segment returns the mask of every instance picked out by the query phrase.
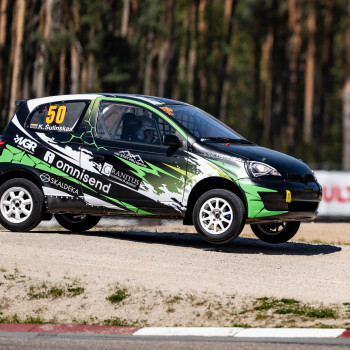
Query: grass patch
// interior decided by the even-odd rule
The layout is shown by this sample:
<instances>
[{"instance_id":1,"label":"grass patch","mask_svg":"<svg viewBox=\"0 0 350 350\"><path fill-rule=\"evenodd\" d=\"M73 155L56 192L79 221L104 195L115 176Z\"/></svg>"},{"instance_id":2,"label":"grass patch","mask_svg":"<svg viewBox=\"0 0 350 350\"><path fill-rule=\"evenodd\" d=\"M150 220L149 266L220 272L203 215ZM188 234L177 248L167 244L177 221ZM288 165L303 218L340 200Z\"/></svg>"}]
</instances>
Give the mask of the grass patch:
<instances>
[{"instance_id":1,"label":"grass patch","mask_svg":"<svg viewBox=\"0 0 350 350\"><path fill-rule=\"evenodd\" d=\"M129 296L131 296L127 293L127 289L125 288L123 289L118 289L111 295L106 298L106 299L112 303L119 303L125 299Z\"/></svg>"},{"instance_id":2,"label":"grass patch","mask_svg":"<svg viewBox=\"0 0 350 350\"><path fill-rule=\"evenodd\" d=\"M63 297L67 297L71 298L81 294L86 290L82 287L78 287L73 285L67 284L63 286L61 285L56 285L50 286L45 282L38 286L31 285L28 290L27 294L30 300L37 299L55 299Z\"/></svg>"},{"instance_id":3,"label":"grass patch","mask_svg":"<svg viewBox=\"0 0 350 350\"><path fill-rule=\"evenodd\" d=\"M258 305L254 307L254 311L266 312L270 310L273 313L279 315L286 315L290 314L298 316L305 316L312 319L319 318L321 319L326 318L331 318L335 319L338 317L338 313L336 309L321 306L319 307L313 307L309 305L300 303L300 302L294 299L277 299L264 297L256 299ZM265 315L258 314L257 318L258 316L260 319Z\"/></svg>"},{"instance_id":4,"label":"grass patch","mask_svg":"<svg viewBox=\"0 0 350 350\"><path fill-rule=\"evenodd\" d=\"M13 315L4 317L0 316L0 323L9 323L22 324L20 323L35 324L53 323L55 323L51 321L49 322L45 322L41 317L37 316L27 316L26 318L22 319L21 320L17 314L15 314Z\"/></svg>"}]
</instances>

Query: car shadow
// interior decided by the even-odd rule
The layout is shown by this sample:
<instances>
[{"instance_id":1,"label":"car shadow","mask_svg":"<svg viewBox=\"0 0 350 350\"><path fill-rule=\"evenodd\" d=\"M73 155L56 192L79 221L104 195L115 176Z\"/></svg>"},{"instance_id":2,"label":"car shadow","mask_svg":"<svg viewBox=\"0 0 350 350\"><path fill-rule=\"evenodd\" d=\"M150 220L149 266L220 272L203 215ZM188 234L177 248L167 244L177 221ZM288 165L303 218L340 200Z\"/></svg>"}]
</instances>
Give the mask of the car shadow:
<instances>
[{"instance_id":1,"label":"car shadow","mask_svg":"<svg viewBox=\"0 0 350 350\"><path fill-rule=\"evenodd\" d=\"M341 251L342 247L326 244L315 244L295 242L289 242L273 245L254 238L239 237L228 243L220 245L215 245L204 241L199 235L188 233L164 232L153 232L132 230L134 231L89 231L81 232L59 231L31 231L33 232L49 234L77 235L102 237L119 240L125 240L144 243L157 244L186 247L205 250L203 251L236 254L254 254L277 255L299 255L306 256L330 254Z\"/></svg>"}]
</instances>

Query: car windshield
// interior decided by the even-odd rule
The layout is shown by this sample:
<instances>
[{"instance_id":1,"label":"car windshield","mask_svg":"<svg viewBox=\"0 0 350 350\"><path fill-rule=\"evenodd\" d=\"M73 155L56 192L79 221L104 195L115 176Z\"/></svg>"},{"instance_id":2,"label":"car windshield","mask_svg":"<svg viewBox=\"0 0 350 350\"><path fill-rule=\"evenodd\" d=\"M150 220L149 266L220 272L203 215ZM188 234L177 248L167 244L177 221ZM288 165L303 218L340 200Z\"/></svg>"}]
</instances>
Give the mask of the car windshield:
<instances>
[{"instance_id":1,"label":"car windshield","mask_svg":"<svg viewBox=\"0 0 350 350\"><path fill-rule=\"evenodd\" d=\"M161 107L161 109L174 118L189 132L195 137L203 141L231 142L232 141L246 141L244 138L232 129L214 117L196 107L187 105L170 105L166 107Z\"/></svg>"}]
</instances>

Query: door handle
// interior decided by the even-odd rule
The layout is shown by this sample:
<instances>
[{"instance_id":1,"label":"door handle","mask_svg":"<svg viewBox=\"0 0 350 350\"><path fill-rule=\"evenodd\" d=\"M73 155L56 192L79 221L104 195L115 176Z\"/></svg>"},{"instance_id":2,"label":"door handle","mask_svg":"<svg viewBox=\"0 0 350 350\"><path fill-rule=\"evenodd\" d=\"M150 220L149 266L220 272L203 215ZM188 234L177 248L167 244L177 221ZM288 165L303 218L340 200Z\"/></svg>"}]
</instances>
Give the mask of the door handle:
<instances>
[{"instance_id":1,"label":"door handle","mask_svg":"<svg viewBox=\"0 0 350 350\"><path fill-rule=\"evenodd\" d=\"M97 154L93 153L93 155L91 159L93 161L103 161L105 160L105 156L100 154Z\"/></svg>"}]
</instances>

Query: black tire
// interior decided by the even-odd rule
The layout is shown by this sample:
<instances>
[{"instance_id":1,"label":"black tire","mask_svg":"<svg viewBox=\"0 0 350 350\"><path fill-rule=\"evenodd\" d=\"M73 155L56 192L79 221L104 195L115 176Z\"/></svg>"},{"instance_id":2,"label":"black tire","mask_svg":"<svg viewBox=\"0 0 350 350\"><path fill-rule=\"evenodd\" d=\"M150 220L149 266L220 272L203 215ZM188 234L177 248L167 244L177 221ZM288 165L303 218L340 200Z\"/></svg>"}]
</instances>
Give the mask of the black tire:
<instances>
[{"instance_id":1,"label":"black tire","mask_svg":"<svg viewBox=\"0 0 350 350\"><path fill-rule=\"evenodd\" d=\"M221 189L207 191L201 196L200 196L195 204L193 212L193 220L196 230L202 238L208 242L215 244L224 244L238 237L244 227L245 221L245 208L240 198L235 194L230 191Z\"/></svg>"},{"instance_id":2,"label":"black tire","mask_svg":"<svg viewBox=\"0 0 350 350\"><path fill-rule=\"evenodd\" d=\"M31 181L21 178L16 178L7 181L0 186L0 224L10 231L29 231L37 226L42 220L44 213L44 196L41 190Z\"/></svg>"},{"instance_id":3,"label":"black tire","mask_svg":"<svg viewBox=\"0 0 350 350\"><path fill-rule=\"evenodd\" d=\"M60 225L68 230L76 232L80 232L88 230L95 226L100 220L102 216L92 216L84 214L55 214L56 219Z\"/></svg>"},{"instance_id":4,"label":"black tire","mask_svg":"<svg viewBox=\"0 0 350 350\"><path fill-rule=\"evenodd\" d=\"M257 237L265 242L273 244L277 244L286 242L295 236L300 226L300 222L281 222L283 223L263 224L251 224L251 228Z\"/></svg>"}]
</instances>

